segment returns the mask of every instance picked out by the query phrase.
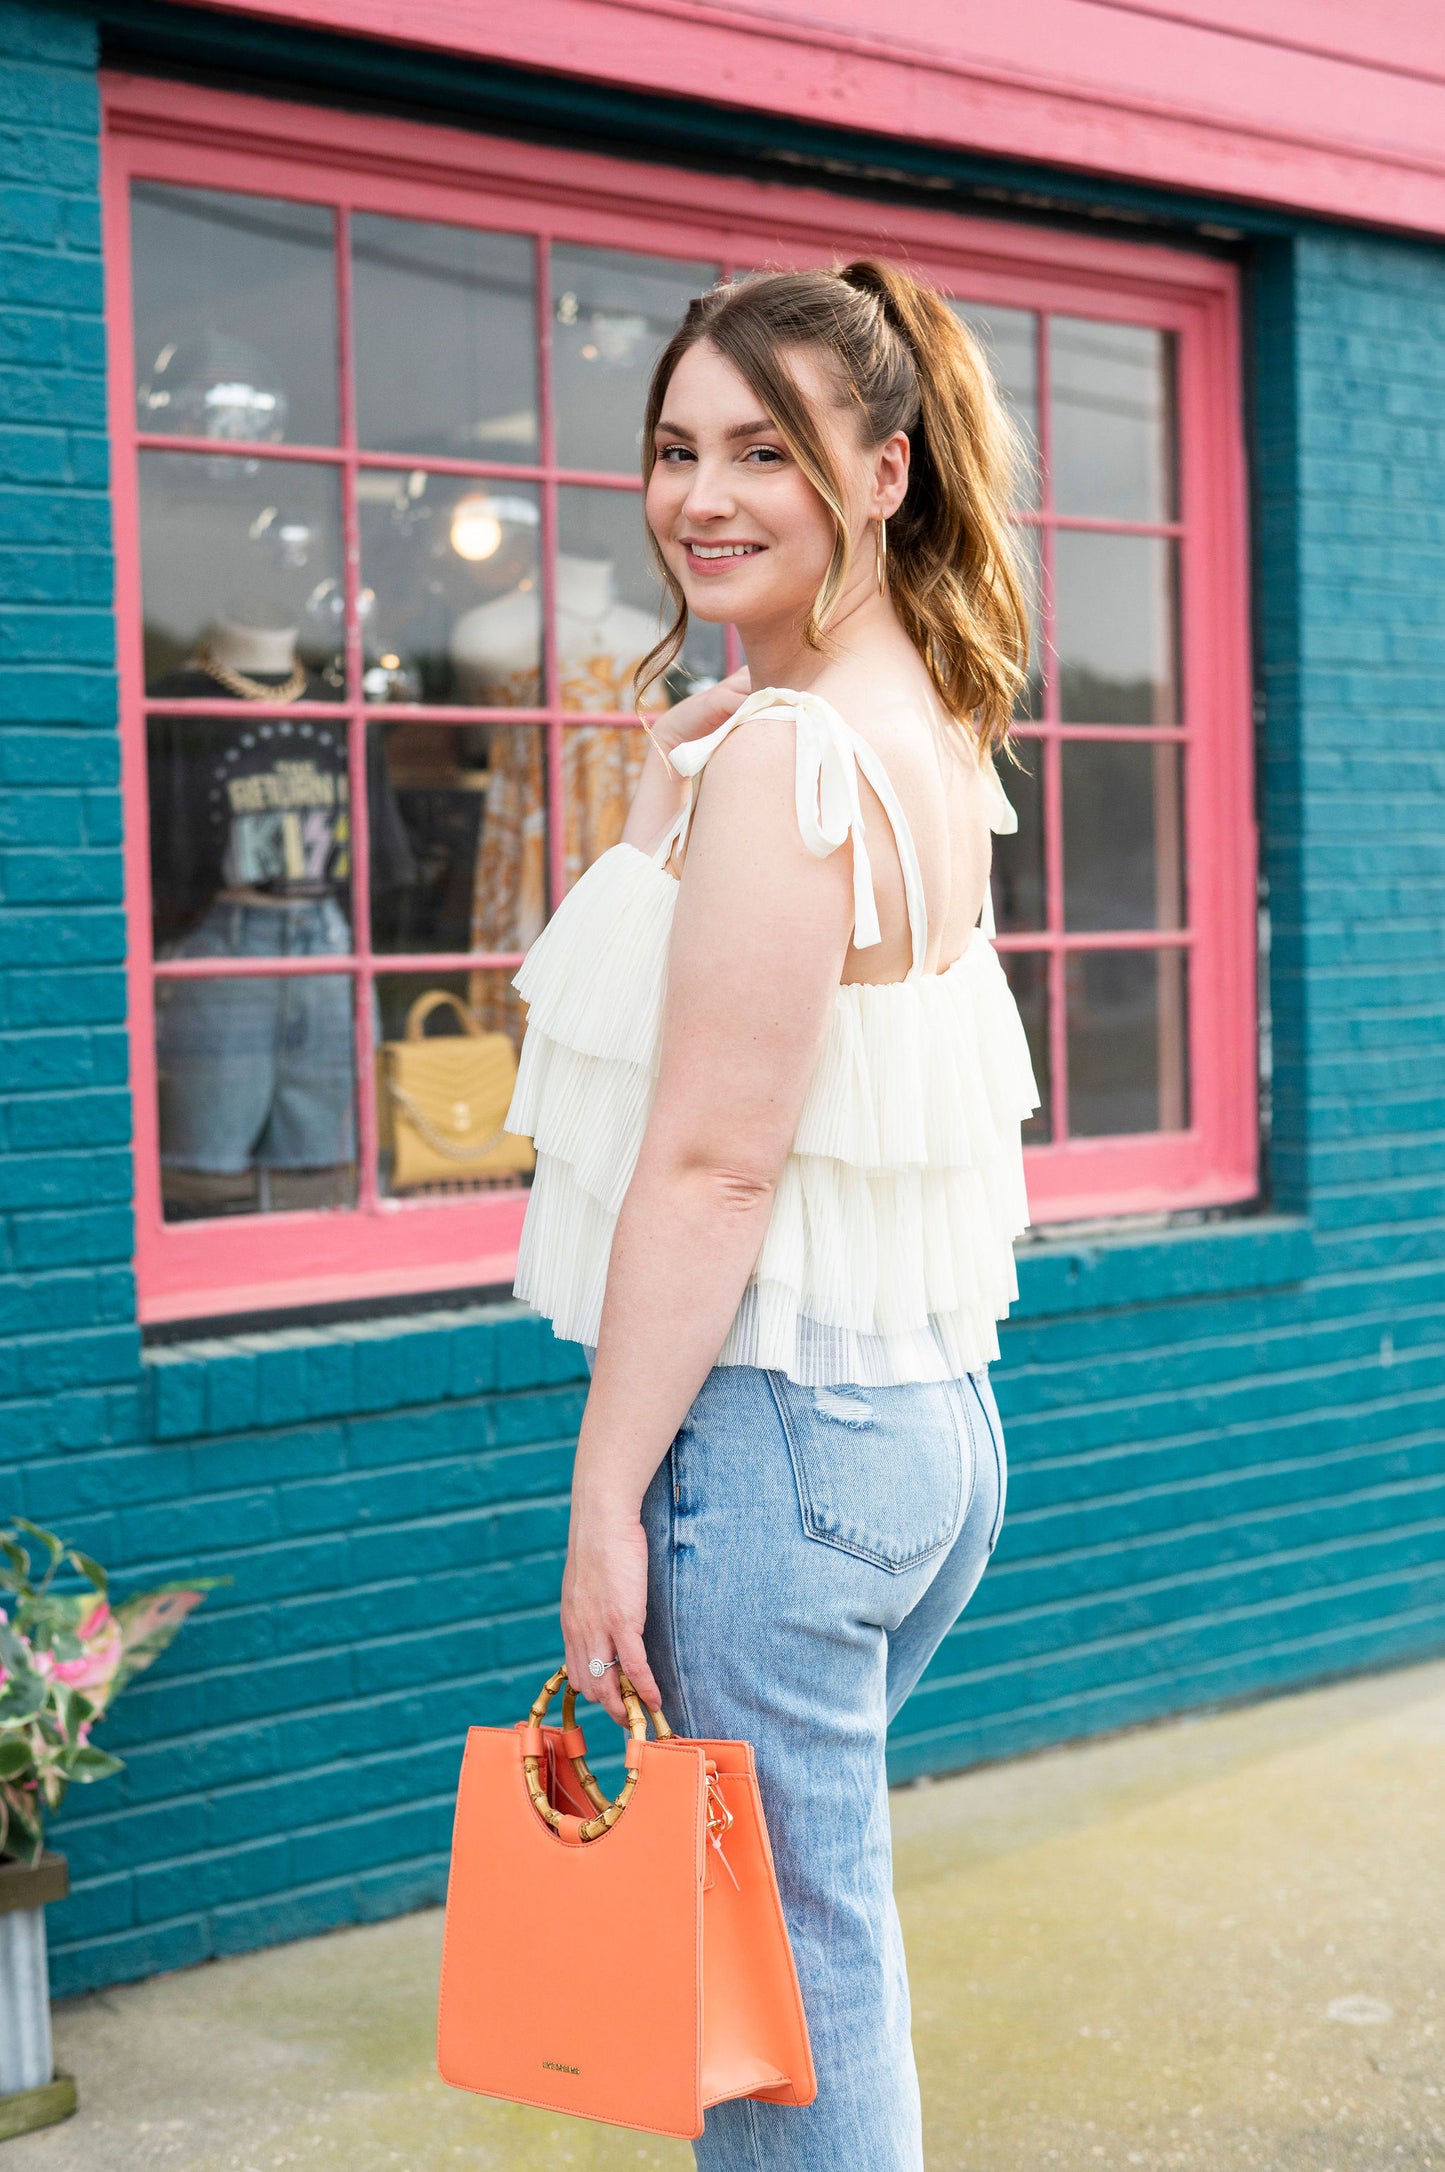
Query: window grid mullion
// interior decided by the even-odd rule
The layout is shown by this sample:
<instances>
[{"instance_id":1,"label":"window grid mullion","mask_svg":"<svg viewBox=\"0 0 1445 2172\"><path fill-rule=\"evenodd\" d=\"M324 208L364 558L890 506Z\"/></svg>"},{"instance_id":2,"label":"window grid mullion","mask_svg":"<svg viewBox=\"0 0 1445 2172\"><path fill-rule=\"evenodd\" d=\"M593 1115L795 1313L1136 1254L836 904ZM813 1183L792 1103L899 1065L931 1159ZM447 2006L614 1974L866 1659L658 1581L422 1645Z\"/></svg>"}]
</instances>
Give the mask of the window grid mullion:
<instances>
[{"instance_id":1,"label":"window grid mullion","mask_svg":"<svg viewBox=\"0 0 1445 2172\"><path fill-rule=\"evenodd\" d=\"M1043 763L1043 820L1045 871L1045 924L1049 942L1045 962L1049 1089L1049 1143L1059 1146L1068 1136L1066 993L1067 954L1059 939L1064 931L1064 868L1063 864L1061 704L1056 636L1056 535L1053 484L1049 317L1042 309L1036 319L1041 564L1040 587L1044 636Z\"/></svg>"},{"instance_id":2,"label":"window grid mullion","mask_svg":"<svg viewBox=\"0 0 1445 2172\"><path fill-rule=\"evenodd\" d=\"M641 493L641 478L612 470L560 467L551 461L532 464L506 463L418 452L397 454L353 445L350 454L344 445L320 446L212 439L138 432L135 441L138 451L193 455L215 460L219 451L223 457L291 464L317 464L343 467L352 455L360 467L408 473L417 470L463 478L540 481L549 475L576 485Z\"/></svg>"},{"instance_id":3,"label":"window grid mullion","mask_svg":"<svg viewBox=\"0 0 1445 2172\"><path fill-rule=\"evenodd\" d=\"M373 975L370 900L370 841L367 790L367 720L362 688L364 649L361 615L361 562L351 272L351 212L345 204L336 208L337 352L341 465L345 650L344 670L348 744L350 901L354 968L352 983L358 1169L357 1210L372 1215L378 1211L378 1125L372 1006Z\"/></svg>"},{"instance_id":4,"label":"window grid mullion","mask_svg":"<svg viewBox=\"0 0 1445 2172\"><path fill-rule=\"evenodd\" d=\"M556 457L556 425L554 396L550 240L546 233L538 235L536 247L536 291L539 448L542 462L541 507L542 700L545 713L545 826L549 913L559 906L566 888L566 816L564 804L565 772L562 736L562 694L557 616L558 607L557 574L559 517L559 485Z\"/></svg>"},{"instance_id":5,"label":"window grid mullion","mask_svg":"<svg viewBox=\"0 0 1445 2172\"><path fill-rule=\"evenodd\" d=\"M735 625L729 621L724 627L724 673L729 676L740 669L745 660L739 634ZM722 282L731 280L739 269L738 260L730 255L722 258L719 264L719 277Z\"/></svg>"}]
</instances>

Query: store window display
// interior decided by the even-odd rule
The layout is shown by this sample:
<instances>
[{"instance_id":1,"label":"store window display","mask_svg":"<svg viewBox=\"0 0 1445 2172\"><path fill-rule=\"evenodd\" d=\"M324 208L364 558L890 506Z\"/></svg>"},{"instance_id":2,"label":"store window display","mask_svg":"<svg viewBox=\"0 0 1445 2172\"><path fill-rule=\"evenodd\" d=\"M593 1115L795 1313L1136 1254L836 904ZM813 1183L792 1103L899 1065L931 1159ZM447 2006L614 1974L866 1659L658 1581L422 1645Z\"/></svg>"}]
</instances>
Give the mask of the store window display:
<instances>
[{"instance_id":1,"label":"store window display","mask_svg":"<svg viewBox=\"0 0 1445 2172\"><path fill-rule=\"evenodd\" d=\"M143 1300L178 1313L211 1278L250 1291L318 1275L410 1287L437 1262L439 1288L479 1271L504 1282L529 1164L494 1134L494 1107L526 1030L515 966L567 889L618 837L646 741L633 711L633 672L661 630L641 508L639 432L651 362L693 298L726 270L707 254L725 229L744 263L764 264L779 244L771 223L656 215L656 254L609 244L646 233L579 188L521 186L501 150L497 190L461 162L393 173L358 140L357 168L298 152L304 200L287 200L270 140L231 141L222 160L151 130L110 143L129 207L129 278L114 285L118 352L131 351L135 431L115 433L117 473L139 525L117 545L141 592L121 629L130 819L149 829L151 948L133 964L141 1089L138 1239ZM1001 954L1022 1011L1043 1099L1027 1143L1048 1157L1080 1135L1111 1153L1141 1141L1163 1181L1199 1108L1191 1068L1197 929L1183 875L1190 739L1211 714L1182 680L1178 624L1185 592L1174 310L1126 281L1087 320L1060 313L1042 274L1033 305L1010 269L1007 304L979 301L961 255L954 303L983 339L1032 456L1016 512L1037 630L1011 791L1020 825L995 873ZM672 702L736 663L721 628L697 626L653 700ZM246 1217L324 1206L298 1246L261 1246ZM854 243L843 226L806 244L819 258ZM1103 806L1114 856L1095 850Z\"/></svg>"},{"instance_id":2,"label":"store window display","mask_svg":"<svg viewBox=\"0 0 1445 2172\"><path fill-rule=\"evenodd\" d=\"M501 733L492 760L487 826L477 858L472 941L479 950L525 951L547 919L544 745L541 733ZM613 562L558 552L554 614L561 704L569 712L615 713L629 706L636 669L656 639L656 617L622 599ZM569 725L563 737L565 880L568 888L594 859L618 841L645 751L645 738L635 727ZM459 684L478 705L535 704L540 697L541 600L534 591L516 591L461 617L452 634L452 654ZM475 992L482 1010L516 1022L521 1012L514 990L495 991L488 981ZM666 705L667 695L660 691L653 705Z\"/></svg>"},{"instance_id":3,"label":"store window display","mask_svg":"<svg viewBox=\"0 0 1445 2172\"><path fill-rule=\"evenodd\" d=\"M297 657L297 629L254 626L223 617L208 629L190 662L155 682L157 698L208 699L218 691L238 704L265 704L264 717L154 717L148 743L155 931L158 957L168 962L345 957L350 953L351 818L345 718L272 716L271 706L318 700L325 688ZM167 1216L348 1204L354 1195L356 1148L353 984L348 975L308 973L291 976L241 975L161 979L156 994L156 1062L162 1193ZM414 880L414 863L383 759L369 762L374 884L384 892Z\"/></svg>"}]
</instances>

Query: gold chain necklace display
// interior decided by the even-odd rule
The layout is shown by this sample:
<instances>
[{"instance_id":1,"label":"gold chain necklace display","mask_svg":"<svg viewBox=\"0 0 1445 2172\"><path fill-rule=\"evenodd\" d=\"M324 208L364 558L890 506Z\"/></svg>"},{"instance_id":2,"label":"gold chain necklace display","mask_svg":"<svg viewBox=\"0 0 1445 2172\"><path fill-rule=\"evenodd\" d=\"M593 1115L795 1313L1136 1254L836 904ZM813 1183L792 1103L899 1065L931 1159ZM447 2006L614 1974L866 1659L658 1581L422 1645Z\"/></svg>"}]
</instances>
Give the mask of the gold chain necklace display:
<instances>
[{"instance_id":1,"label":"gold chain necklace display","mask_svg":"<svg viewBox=\"0 0 1445 2172\"><path fill-rule=\"evenodd\" d=\"M308 673L305 666L298 661L285 681L273 686L246 675L222 663L203 648L196 653L194 660L197 667L228 691L243 699L279 703L291 703L300 698L305 691Z\"/></svg>"}]
</instances>

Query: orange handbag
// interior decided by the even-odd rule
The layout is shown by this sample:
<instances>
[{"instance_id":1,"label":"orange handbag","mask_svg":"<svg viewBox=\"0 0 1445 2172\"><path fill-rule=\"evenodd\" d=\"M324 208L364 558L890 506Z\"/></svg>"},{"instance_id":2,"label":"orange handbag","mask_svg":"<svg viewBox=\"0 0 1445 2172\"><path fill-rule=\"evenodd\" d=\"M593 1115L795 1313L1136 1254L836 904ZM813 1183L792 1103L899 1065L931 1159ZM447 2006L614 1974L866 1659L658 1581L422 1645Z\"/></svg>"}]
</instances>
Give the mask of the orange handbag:
<instances>
[{"instance_id":1,"label":"orange handbag","mask_svg":"<svg viewBox=\"0 0 1445 2172\"><path fill-rule=\"evenodd\" d=\"M797 1975L784 1921L750 1744L678 1738L655 1711L653 1741L633 1685L618 1673L629 1723L624 1786L611 1804L588 1768L571 1685L566 1684L561 1727L544 1725L548 1704L567 1678L562 1668L545 1683L527 1720L513 1728L470 1728L460 1777L446 1907L439 2005L438 2068L444 2081L472 2091L669 2136L697 2139L707 2106L743 2095L801 2107L814 2101L816 2081Z\"/></svg>"}]
</instances>

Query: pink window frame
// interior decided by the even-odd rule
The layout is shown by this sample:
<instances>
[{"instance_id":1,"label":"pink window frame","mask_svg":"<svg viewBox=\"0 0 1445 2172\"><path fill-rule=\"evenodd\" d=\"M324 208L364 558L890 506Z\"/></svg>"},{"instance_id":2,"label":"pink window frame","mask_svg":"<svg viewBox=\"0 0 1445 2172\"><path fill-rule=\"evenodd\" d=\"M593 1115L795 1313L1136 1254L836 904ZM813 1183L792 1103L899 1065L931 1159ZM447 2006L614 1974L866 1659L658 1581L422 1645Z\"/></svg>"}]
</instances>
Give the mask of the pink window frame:
<instances>
[{"instance_id":1,"label":"pink window frame","mask_svg":"<svg viewBox=\"0 0 1445 2172\"><path fill-rule=\"evenodd\" d=\"M444 1201L389 1200L376 1192L374 1092L367 1003L357 1003L359 1199L356 1209L166 1225L162 1220L155 1087L153 979L189 968L152 962L145 730L146 704L139 651L138 450L193 447L136 433L130 316L129 187L133 178L276 196L364 211L526 233L538 241L540 345L547 345L546 248L552 240L736 266L772 258L828 263L840 252L887 248L968 301L1146 324L1176 334L1180 517L1149 531L1176 535L1180 551L1182 720L1177 729L1062 725L1053 702L1020 736L1039 740L1050 855L1046 930L1000 936L998 949L1048 953L1053 1076L1062 1076L1063 974L1069 949L1179 944L1189 951L1190 1124L1183 1130L1030 1147L1025 1169L1034 1223L1242 1201L1256 1192L1255 863L1246 527L1236 273L1226 262L1159 247L866 202L728 176L704 175L137 77L105 77L104 181L115 521L140 1312L146 1322L511 1282L526 1192ZM1175 739L1190 749L1185 805L1186 923L1182 930L1071 935L1062 928L1060 747L1066 738ZM545 368L539 465L426 461L436 471L514 476L538 484L549 559L562 484L636 488L629 480L562 469L554 462ZM550 655L547 704L534 711L388 706L385 720L531 722L547 732L550 805L560 805L563 716ZM364 803L366 712L355 694L346 702L356 822L353 977L370 972ZM346 250L339 250L344 429L340 448L284 447L283 456L359 466L348 408ZM396 957L376 957L381 972L510 965L505 955ZM563 824L549 822L553 896L560 894ZM347 579L354 600L358 557L354 518L346 525ZM308 970L308 962L267 962L251 971Z\"/></svg>"}]
</instances>

